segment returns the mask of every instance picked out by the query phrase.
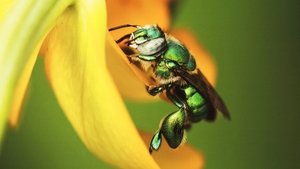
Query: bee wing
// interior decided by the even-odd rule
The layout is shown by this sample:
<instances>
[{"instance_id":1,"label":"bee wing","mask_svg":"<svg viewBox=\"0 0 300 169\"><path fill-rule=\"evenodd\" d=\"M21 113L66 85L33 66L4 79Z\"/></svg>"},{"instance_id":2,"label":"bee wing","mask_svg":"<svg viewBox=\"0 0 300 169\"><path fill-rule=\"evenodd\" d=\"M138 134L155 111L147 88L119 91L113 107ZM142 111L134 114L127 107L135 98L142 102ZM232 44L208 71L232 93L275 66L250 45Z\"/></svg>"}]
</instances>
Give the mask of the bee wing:
<instances>
[{"instance_id":1,"label":"bee wing","mask_svg":"<svg viewBox=\"0 0 300 169\"><path fill-rule=\"evenodd\" d=\"M210 112L210 113L206 119L209 121L214 121L216 117L216 110L219 110L223 114L226 119L230 119L230 114L224 102L220 96L218 94L214 88L208 81L199 69L197 69L197 73L192 74L184 70L180 69L173 69L174 73L179 76L188 83L192 85L208 102L214 109L214 111Z\"/></svg>"}]
</instances>

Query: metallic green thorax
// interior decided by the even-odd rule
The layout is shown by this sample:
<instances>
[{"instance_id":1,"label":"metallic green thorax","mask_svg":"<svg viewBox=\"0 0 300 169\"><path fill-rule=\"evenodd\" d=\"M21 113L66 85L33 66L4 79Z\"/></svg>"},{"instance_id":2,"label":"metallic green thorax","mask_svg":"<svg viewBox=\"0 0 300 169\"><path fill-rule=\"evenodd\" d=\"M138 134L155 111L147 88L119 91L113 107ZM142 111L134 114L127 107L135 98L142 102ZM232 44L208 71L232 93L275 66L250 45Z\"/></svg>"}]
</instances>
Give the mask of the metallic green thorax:
<instances>
[{"instance_id":1,"label":"metallic green thorax","mask_svg":"<svg viewBox=\"0 0 300 169\"><path fill-rule=\"evenodd\" d=\"M163 58L169 61L169 62L173 62L175 66L179 66L184 69L188 71L192 71L196 68L196 64L193 56L191 55L190 54L186 47L181 44L173 39L169 39L168 42L168 47L166 51L163 55ZM174 68L170 66L169 68Z\"/></svg>"},{"instance_id":2,"label":"metallic green thorax","mask_svg":"<svg viewBox=\"0 0 300 169\"><path fill-rule=\"evenodd\" d=\"M166 50L162 53L161 58L160 57L157 61L156 69L155 67L154 73L158 76L164 79L167 79L173 76L173 75L170 70L171 69L179 67L185 70L189 71L193 71L196 67L195 59L193 57L188 51L186 47L181 44L177 41L172 38L173 39L168 39L168 44Z\"/></svg>"}]
</instances>

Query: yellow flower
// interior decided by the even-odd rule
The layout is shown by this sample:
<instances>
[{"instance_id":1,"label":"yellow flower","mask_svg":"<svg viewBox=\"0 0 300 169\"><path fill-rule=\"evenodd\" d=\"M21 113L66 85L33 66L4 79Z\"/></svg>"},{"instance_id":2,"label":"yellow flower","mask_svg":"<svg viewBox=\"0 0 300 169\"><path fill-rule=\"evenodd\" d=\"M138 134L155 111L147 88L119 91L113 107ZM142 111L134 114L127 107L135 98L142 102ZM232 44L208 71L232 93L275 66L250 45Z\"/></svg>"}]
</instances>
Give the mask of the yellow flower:
<instances>
[{"instance_id":1,"label":"yellow flower","mask_svg":"<svg viewBox=\"0 0 300 169\"><path fill-rule=\"evenodd\" d=\"M145 93L143 83L136 78L130 69L131 68L126 58L113 39L124 33L120 31L112 36L107 31L107 23L109 27L129 23L142 25L152 23L157 23L168 31L169 20L168 5L168 0L155 0L107 1L107 6L104 0L46 0L42 1L32 0L2 0L0 8L0 94L0 141L3 137L8 118L12 126L16 126L20 108L36 58L38 54L44 57L46 74L60 105L77 133L89 150L101 159L119 168L141 168L145 169L166 168L201 168L203 164L202 156L186 144L177 150L172 150L163 145L161 150L152 157L149 153L147 148L151 135L138 132L130 117L122 100L120 93L130 98L141 100L148 100L153 99ZM202 70L214 83L215 71L212 60L200 49L192 35L185 31L173 31L175 36L184 41L197 58L198 63ZM146 141L147 145L144 144L143 139ZM188 37L188 41L183 40Z\"/></svg>"}]
</instances>

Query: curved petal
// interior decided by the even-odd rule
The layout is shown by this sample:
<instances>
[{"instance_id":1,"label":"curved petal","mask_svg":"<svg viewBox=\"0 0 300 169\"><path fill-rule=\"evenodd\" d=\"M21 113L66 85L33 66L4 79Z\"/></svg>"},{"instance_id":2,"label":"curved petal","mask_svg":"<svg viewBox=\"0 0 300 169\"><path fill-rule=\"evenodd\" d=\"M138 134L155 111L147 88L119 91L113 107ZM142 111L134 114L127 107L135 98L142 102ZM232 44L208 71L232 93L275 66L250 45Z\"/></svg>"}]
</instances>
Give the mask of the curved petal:
<instances>
[{"instance_id":1,"label":"curved petal","mask_svg":"<svg viewBox=\"0 0 300 169\"><path fill-rule=\"evenodd\" d=\"M21 112L21 110L24 98L25 98L25 94L27 90L27 88L32 72L41 44L41 41L39 44L33 52L33 53L28 59L27 63L26 63L18 81L15 88L14 93L11 110L9 117L9 122L11 127L17 127L20 118Z\"/></svg>"},{"instance_id":2,"label":"curved petal","mask_svg":"<svg viewBox=\"0 0 300 169\"><path fill-rule=\"evenodd\" d=\"M25 69L27 70L25 74L24 72L22 76L21 74L21 78L20 82L16 83L19 84L15 87L16 89L14 93L15 93L13 97L12 109L10 115L10 121L12 126L16 126L16 124L19 114L23 100L25 91L27 87L28 81L29 78L31 73L30 73L34 63L33 63L35 59L37 52L33 52L35 53L30 57L32 61L28 63ZM8 12L12 10L12 7L15 3L15 1L11 0L5 0L1 2L0 11L0 23L3 24L2 22L4 22Z\"/></svg>"},{"instance_id":3,"label":"curved petal","mask_svg":"<svg viewBox=\"0 0 300 169\"><path fill-rule=\"evenodd\" d=\"M213 59L203 48L201 44L200 44L192 33L186 29L180 28L182 29L175 29L170 32L171 36L172 35L178 39L183 43L186 45L189 50L193 55L195 57L198 68L201 70L211 84L214 85L216 84L216 80L217 72L214 60Z\"/></svg>"},{"instance_id":4,"label":"curved petal","mask_svg":"<svg viewBox=\"0 0 300 169\"><path fill-rule=\"evenodd\" d=\"M5 45L0 45L0 76L1 80L0 87L0 132L0 141L6 126L7 117L10 112L18 113L28 81L40 43L52 25L54 21L61 12L71 1L60 1L50 0L39 2L32 0L25 1L19 0L21 1L15 1L14 4L7 1L4 1L6 7L11 7L4 12L1 12L0 31L0 42ZM21 93L21 97L17 95Z\"/></svg>"},{"instance_id":5,"label":"curved petal","mask_svg":"<svg viewBox=\"0 0 300 169\"><path fill-rule=\"evenodd\" d=\"M117 85L118 89L122 95L123 96L129 99L131 99L137 101L151 101L155 100L156 97L151 96L146 92L145 85L150 83L150 80L144 77L142 72L141 72L132 65L129 62L126 56L112 38L108 38L109 41L106 45L106 58L109 71L111 74L113 79Z\"/></svg>"},{"instance_id":6,"label":"curved petal","mask_svg":"<svg viewBox=\"0 0 300 169\"><path fill-rule=\"evenodd\" d=\"M59 103L76 131L82 140L89 149L100 158L111 164L120 168L159 168L149 154L133 123L117 90L115 85L108 72L105 61L105 46L106 41L105 36L106 32L105 7L104 1L92 0L89 1L83 0L74 6L68 8L62 17L58 20L56 25L52 32L48 36L43 48L44 49L46 70L47 76L51 84Z\"/></svg>"},{"instance_id":7,"label":"curved petal","mask_svg":"<svg viewBox=\"0 0 300 169\"><path fill-rule=\"evenodd\" d=\"M107 0L108 26L109 28L125 24L136 24L140 25L155 24L159 24L164 30L168 30L169 26L170 17L169 10L169 2L166 0L111 0ZM128 33L126 28L121 30L115 31L113 33L114 38L117 38L127 33Z\"/></svg>"},{"instance_id":8,"label":"curved petal","mask_svg":"<svg viewBox=\"0 0 300 169\"><path fill-rule=\"evenodd\" d=\"M158 152L153 152L152 154L156 162L158 163L161 168L166 169L199 169L203 168L204 164L204 162L203 155L198 152L195 150L190 146L186 144L183 145L176 149L173 149L169 148L165 141L163 141L161 147ZM149 145L150 141L151 141L152 135L148 133L143 133L142 131L141 135L144 140L146 145Z\"/></svg>"}]
</instances>

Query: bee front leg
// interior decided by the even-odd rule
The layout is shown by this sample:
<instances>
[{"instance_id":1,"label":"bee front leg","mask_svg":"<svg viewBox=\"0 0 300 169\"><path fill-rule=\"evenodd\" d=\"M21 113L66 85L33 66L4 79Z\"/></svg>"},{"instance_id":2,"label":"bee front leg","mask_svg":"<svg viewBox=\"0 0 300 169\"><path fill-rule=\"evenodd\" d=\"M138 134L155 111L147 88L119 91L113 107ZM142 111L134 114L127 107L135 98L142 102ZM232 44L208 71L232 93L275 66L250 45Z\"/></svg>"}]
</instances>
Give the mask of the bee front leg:
<instances>
[{"instance_id":1,"label":"bee front leg","mask_svg":"<svg viewBox=\"0 0 300 169\"><path fill-rule=\"evenodd\" d=\"M155 96L160 93L165 89L165 86L146 86L146 89L149 94L153 96Z\"/></svg>"},{"instance_id":2,"label":"bee front leg","mask_svg":"<svg viewBox=\"0 0 300 169\"><path fill-rule=\"evenodd\" d=\"M139 54L130 54L132 55L127 55L127 57L130 63L140 62L139 61L139 56L138 58Z\"/></svg>"}]
</instances>

